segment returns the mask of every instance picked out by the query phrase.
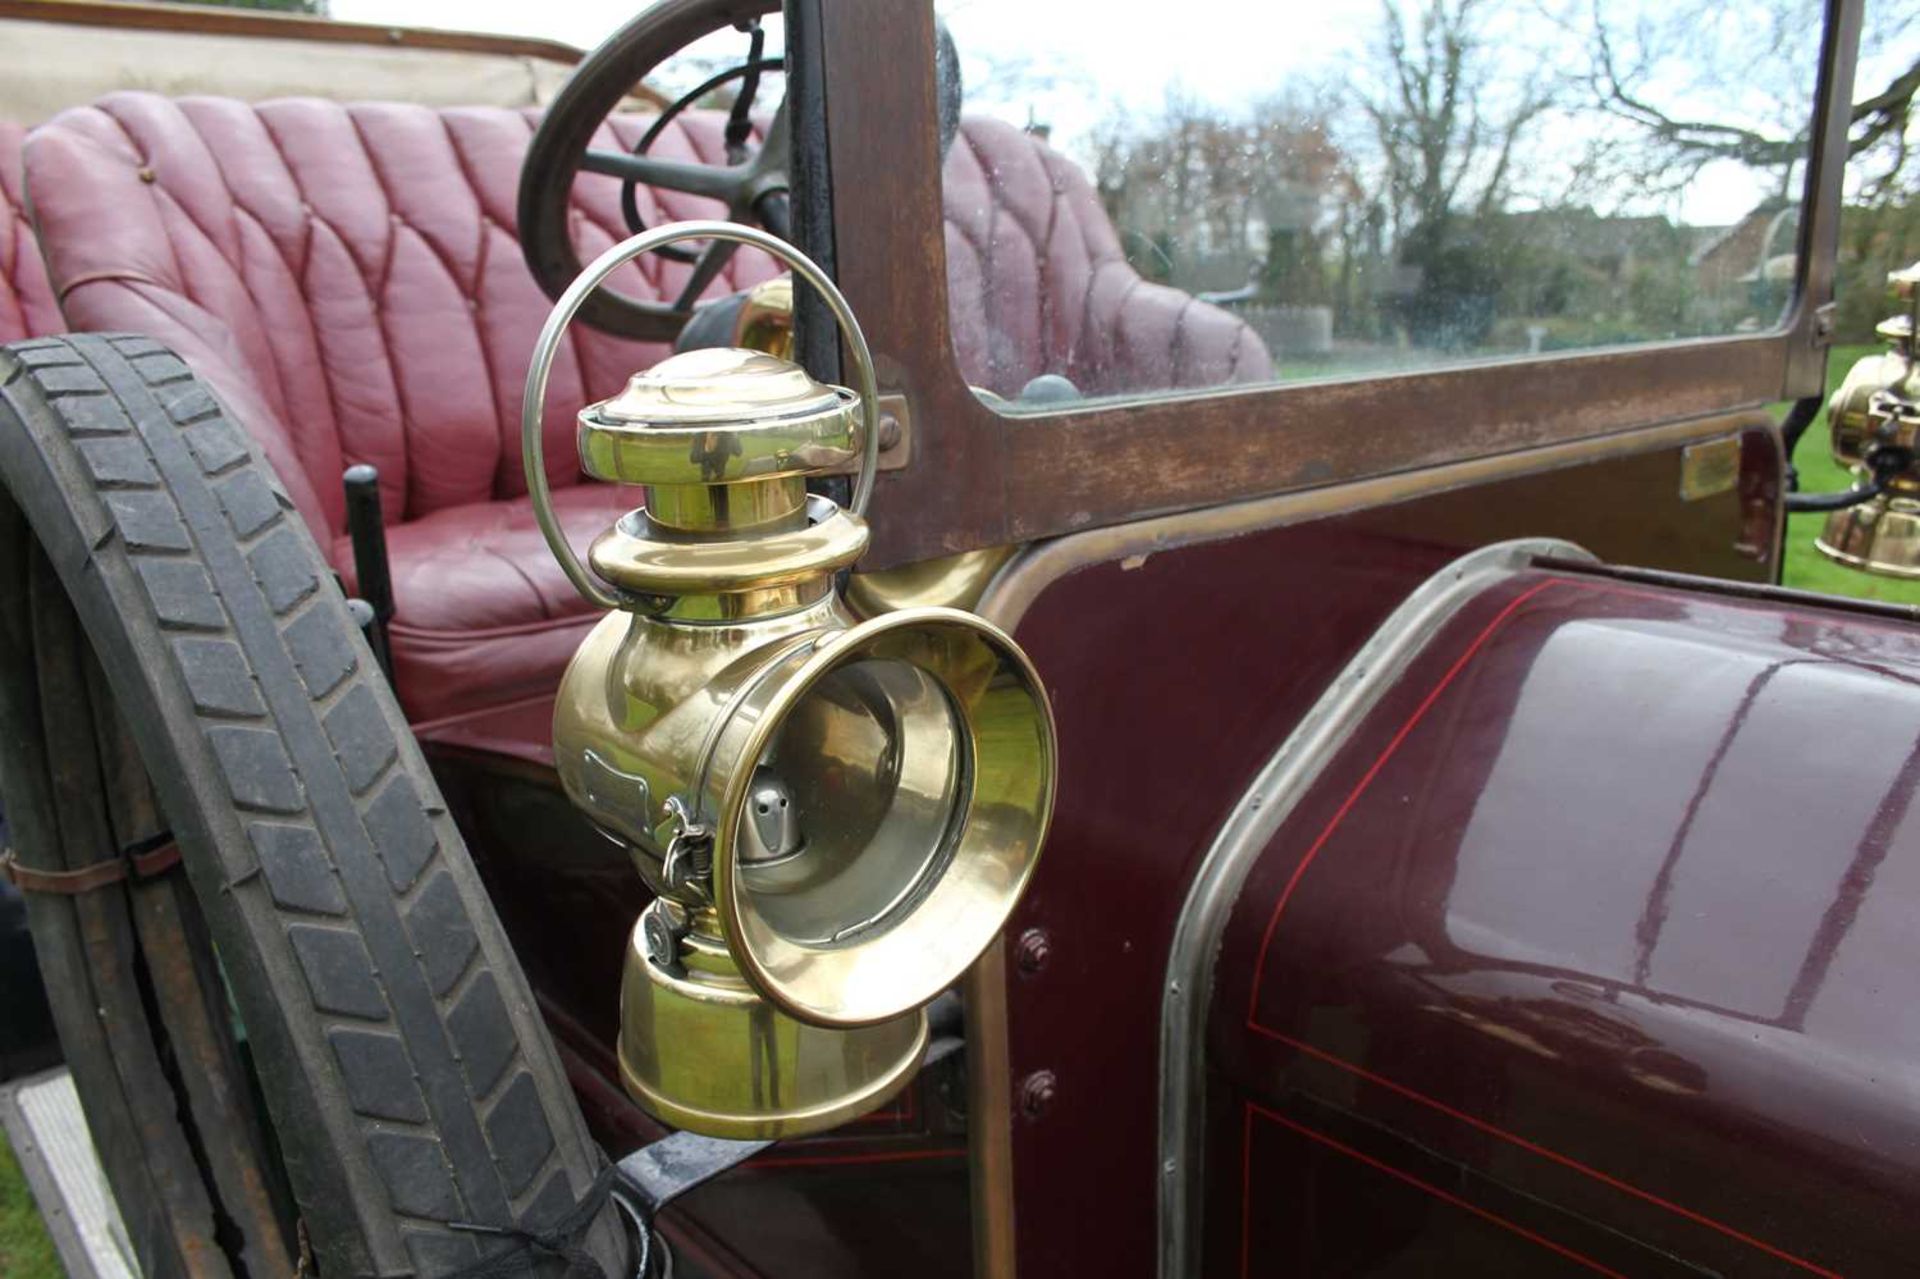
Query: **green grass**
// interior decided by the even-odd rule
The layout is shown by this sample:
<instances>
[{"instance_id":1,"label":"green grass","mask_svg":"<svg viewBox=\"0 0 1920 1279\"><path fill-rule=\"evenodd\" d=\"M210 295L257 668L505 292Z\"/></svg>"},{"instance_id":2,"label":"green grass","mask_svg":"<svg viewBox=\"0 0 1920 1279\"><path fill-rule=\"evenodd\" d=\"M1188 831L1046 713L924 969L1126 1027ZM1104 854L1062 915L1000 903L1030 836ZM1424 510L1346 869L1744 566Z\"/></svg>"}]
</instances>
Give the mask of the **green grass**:
<instances>
[{"instance_id":1,"label":"green grass","mask_svg":"<svg viewBox=\"0 0 1920 1279\"><path fill-rule=\"evenodd\" d=\"M1782 580L1787 587L1855 597L1904 603L1920 603L1920 582L1864 573L1831 561L1815 550L1814 541L1828 517L1820 512L1788 516ZM1825 410L1803 436L1795 453L1801 491L1809 493L1836 491L1850 486L1851 478L1831 457ZM1872 346L1835 347L1829 358L1829 397L1856 360L1880 349Z\"/></svg>"},{"instance_id":2,"label":"green grass","mask_svg":"<svg viewBox=\"0 0 1920 1279\"><path fill-rule=\"evenodd\" d=\"M0 1139L0 1279L63 1279L64 1272L42 1223L36 1206L11 1147L4 1139Z\"/></svg>"}]
</instances>

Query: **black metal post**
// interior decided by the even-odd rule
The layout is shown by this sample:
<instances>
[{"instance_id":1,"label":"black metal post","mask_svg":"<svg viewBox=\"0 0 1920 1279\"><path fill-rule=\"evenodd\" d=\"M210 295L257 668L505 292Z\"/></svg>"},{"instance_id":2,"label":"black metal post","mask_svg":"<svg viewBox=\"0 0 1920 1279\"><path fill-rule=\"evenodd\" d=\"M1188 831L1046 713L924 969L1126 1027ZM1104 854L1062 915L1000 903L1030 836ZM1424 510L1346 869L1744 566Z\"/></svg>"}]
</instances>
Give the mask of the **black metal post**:
<instances>
[{"instance_id":1,"label":"black metal post","mask_svg":"<svg viewBox=\"0 0 1920 1279\"><path fill-rule=\"evenodd\" d=\"M365 463L349 467L344 474L347 523L353 554L359 596L371 608L371 617L362 624L377 662L391 684L393 675L387 630L395 609L376 468Z\"/></svg>"}]
</instances>

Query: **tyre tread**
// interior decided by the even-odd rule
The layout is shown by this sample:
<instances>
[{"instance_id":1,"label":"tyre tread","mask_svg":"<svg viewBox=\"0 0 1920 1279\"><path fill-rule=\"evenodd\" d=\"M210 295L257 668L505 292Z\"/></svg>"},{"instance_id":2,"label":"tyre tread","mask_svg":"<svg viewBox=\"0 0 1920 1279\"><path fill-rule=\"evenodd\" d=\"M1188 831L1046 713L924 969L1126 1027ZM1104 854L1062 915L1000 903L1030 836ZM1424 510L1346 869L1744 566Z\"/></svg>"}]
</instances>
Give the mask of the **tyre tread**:
<instances>
[{"instance_id":1,"label":"tyre tread","mask_svg":"<svg viewBox=\"0 0 1920 1279\"><path fill-rule=\"evenodd\" d=\"M349 1185L382 1186L387 1210L405 1220L347 1257L351 1268L440 1267L475 1256L473 1237L435 1224L458 1218L504 1224L585 1189L594 1156L526 989L436 788L309 537L289 516L284 491L214 399L179 359L150 339L86 335L12 346L0 355L6 402L28 421L36 398L63 426L69 458L41 442L47 469L81 481L66 497L76 529L99 525L111 535L88 539L95 562L123 559L139 616L125 621L130 633L149 628L237 816L241 837L199 854L182 839L191 863L213 854L227 911L208 910L216 935L241 926L279 999L295 1053L278 1065L303 1077ZM604 1251L616 1237L610 1224L596 1232Z\"/></svg>"}]
</instances>

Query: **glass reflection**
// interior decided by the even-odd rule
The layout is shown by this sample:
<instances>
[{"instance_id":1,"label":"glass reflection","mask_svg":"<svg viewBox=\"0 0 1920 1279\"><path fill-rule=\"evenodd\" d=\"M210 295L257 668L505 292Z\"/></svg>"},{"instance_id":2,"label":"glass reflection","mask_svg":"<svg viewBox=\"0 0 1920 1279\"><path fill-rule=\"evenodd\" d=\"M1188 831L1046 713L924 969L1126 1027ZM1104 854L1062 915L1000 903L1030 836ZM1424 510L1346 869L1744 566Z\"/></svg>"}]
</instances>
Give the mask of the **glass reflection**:
<instances>
[{"instance_id":1,"label":"glass reflection","mask_svg":"<svg viewBox=\"0 0 1920 1279\"><path fill-rule=\"evenodd\" d=\"M1253 0L1196 0L1169 14L1108 3L1017 4L1015 0L945 0L938 9L958 55L942 97L962 105L944 166L950 310L962 375L1015 406L1058 407L1065 399L1415 370L1462 362L1769 329L1791 300L1822 7L1804 0L1771 0L1758 12L1691 0L1592 4L1587 0L1330 0L1311 19Z\"/></svg>"}]
</instances>

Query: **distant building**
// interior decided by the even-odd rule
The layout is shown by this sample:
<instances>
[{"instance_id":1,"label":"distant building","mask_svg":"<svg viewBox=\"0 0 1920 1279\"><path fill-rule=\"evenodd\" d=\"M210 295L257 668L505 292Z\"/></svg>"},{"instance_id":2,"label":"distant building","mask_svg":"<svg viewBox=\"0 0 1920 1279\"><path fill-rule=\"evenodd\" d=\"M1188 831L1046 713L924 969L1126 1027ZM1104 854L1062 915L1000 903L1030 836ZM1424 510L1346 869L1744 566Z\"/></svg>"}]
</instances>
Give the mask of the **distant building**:
<instances>
[{"instance_id":1,"label":"distant building","mask_svg":"<svg viewBox=\"0 0 1920 1279\"><path fill-rule=\"evenodd\" d=\"M1758 205L1733 226L1725 228L1690 255L1689 262L1699 286L1706 291L1729 291L1741 285L1755 285L1777 280L1784 258L1786 275L1791 278L1798 236L1798 205L1777 198Z\"/></svg>"}]
</instances>

